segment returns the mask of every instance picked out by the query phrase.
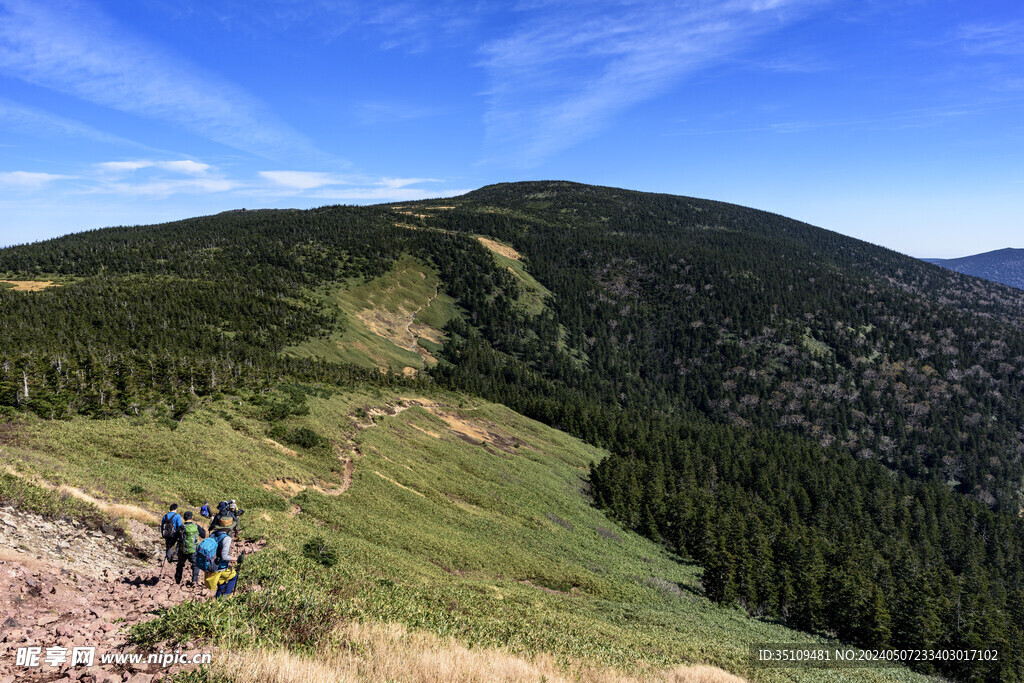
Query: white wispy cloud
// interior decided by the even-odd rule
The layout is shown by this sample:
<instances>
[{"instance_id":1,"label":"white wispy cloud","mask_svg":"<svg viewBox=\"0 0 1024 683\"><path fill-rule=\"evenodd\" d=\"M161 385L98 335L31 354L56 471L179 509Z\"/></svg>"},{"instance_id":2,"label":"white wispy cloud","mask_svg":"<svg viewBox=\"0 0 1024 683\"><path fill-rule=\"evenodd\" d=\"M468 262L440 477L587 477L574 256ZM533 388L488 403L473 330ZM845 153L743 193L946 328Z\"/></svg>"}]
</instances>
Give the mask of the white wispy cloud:
<instances>
[{"instance_id":1,"label":"white wispy cloud","mask_svg":"<svg viewBox=\"0 0 1024 683\"><path fill-rule=\"evenodd\" d=\"M469 3L458 0L432 0L428 2L403 1L366 4L373 9L360 18L360 24L381 34L380 48L386 50L399 48L411 53L427 52L438 41L449 44L463 40L473 32L472 28L487 9L486 3Z\"/></svg>"},{"instance_id":2,"label":"white wispy cloud","mask_svg":"<svg viewBox=\"0 0 1024 683\"><path fill-rule=\"evenodd\" d=\"M396 178L384 177L379 179L376 183L386 188L396 189L418 184L427 183L437 183L442 181L437 179L427 178Z\"/></svg>"},{"instance_id":3,"label":"white wispy cloud","mask_svg":"<svg viewBox=\"0 0 1024 683\"><path fill-rule=\"evenodd\" d=\"M191 159L175 160L132 159L96 163L92 165L88 174L83 174L83 185L79 192L86 194L103 194L133 197L165 198L174 195L205 195L215 193L225 193L245 188L249 184L244 181L227 177L218 169L209 164Z\"/></svg>"},{"instance_id":4,"label":"white wispy cloud","mask_svg":"<svg viewBox=\"0 0 1024 683\"><path fill-rule=\"evenodd\" d=\"M720 2L667 2L656 0L601 0L584 4L565 0L525 4L523 28L484 47L484 66L490 79L486 120L489 144L504 157L514 155L523 166L535 165L552 154L587 139L602 130L616 114L637 103L662 93L685 77L741 50L761 35L784 26L807 7L820 4L819 0L728 0Z\"/></svg>"},{"instance_id":5,"label":"white wispy cloud","mask_svg":"<svg viewBox=\"0 0 1024 683\"><path fill-rule=\"evenodd\" d=\"M957 32L955 39L960 42L967 53L975 55L989 55L1012 56L1024 55L1024 20L1004 23L974 23L961 26Z\"/></svg>"},{"instance_id":6,"label":"white wispy cloud","mask_svg":"<svg viewBox=\"0 0 1024 683\"><path fill-rule=\"evenodd\" d=\"M756 68L779 73L805 74L822 72L830 69L831 65L819 57L808 55L790 54L769 59L752 64Z\"/></svg>"},{"instance_id":7,"label":"white wispy cloud","mask_svg":"<svg viewBox=\"0 0 1024 683\"><path fill-rule=\"evenodd\" d=\"M267 182L263 185L254 185L247 188L246 193L264 200L286 197L299 201L318 200L332 202L368 202L411 201L419 199L454 196L467 193L469 189L437 188L444 180L421 177L406 177L372 176L364 174L341 174L311 171L285 170L259 171L258 176ZM419 187L425 184L430 187Z\"/></svg>"},{"instance_id":8,"label":"white wispy cloud","mask_svg":"<svg viewBox=\"0 0 1024 683\"><path fill-rule=\"evenodd\" d=\"M400 201L413 201L421 199L457 196L468 192L476 188L462 189L444 189L432 190L420 188L359 187L332 190L328 189L319 191L308 195L310 198L341 202L348 201L377 201L381 202Z\"/></svg>"},{"instance_id":9,"label":"white wispy cloud","mask_svg":"<svg viewBox=\"0 0 1024 683\"><path fill-rule=\"evenodd\" d=\"M346 34L358 31L360 39L371 39L381 50L403 50L410 53L423 53L438 43L449 45L469 41L482 16L495 10L497 3L469 3L464 0L383 0L376 2L361 2L357 0L219 0L215 2L197 3L186 11L191 15L198 15L222 28L247 34L254 40L262 40L268 35L284 33L301 34L304 40L331 42ZM150 0L173 17L182 14L181 3L170 0Z\"/></svg>"},{"instance_id":10,"label":"white wispy cloud","mask_svg":"<svg viewBox=\"0 0 1024 683\"><path fill-rule=\"evenodd\" d=\"M165 198L174 195L188 194L192 195L230 192L245 187L243 182L226 178L201 178L179 179L154 178L138 182L115 181L95 183L83 192L87 194L108 194L129 197L140 197Z\"/></svg>"},{"instance_id":11,"label":"white wispy cloud","mask_svg":"<svg viewBox=\"0 0 1024 683\"><path fill-rule=\"evenodd\" d=\"M202 175L211 169L211 165L191 160L155 161L149 160L128 160L126 161L112 161L99 163L95 165L100 171L117 174L124 173L129 173L148 168L159 169L189 175Z\"/></svg>"},{"instance_id":12,"label":"white wispy cloud","mask_svg":"<svg viewBox=\"0 0 1024 683\"><path fill-rule=\"evenodd\" d=\"M7 100L0 99L0 125L7 129L49 140L54 137L82 138L118 146L149 148L143 144L98 129L87 124Z\"/></svg>"},{"instance_id":13,"label":"white wispy cloud","mask_svg":"<svg viewBox=\"0 0 1024 683\"><path fill-rule=\"evenodd\" d=\"M0 73L124 112L172 123L231 147L269 158L297 152L316 154L309 141L281 122L263 104L238 87L204 71L162 48L135 37L94 9L69 1L0 0Z\"/></svg>"},{"instance_id":14,"label":"white wispy cloud","mask_svg":"<svg viewBox=\"0 0 1024 683\"><path fill-rule=\"evenodd\" d=\"M0 173L0 186L10 188L21 190L37 190L42 188L57 180L70 179L74 178L74 176L41 172L35 172L16 171L12 172L4 172Z\"/></svg>"},{"instance_id":15,"label":"white wispy cloud","mask_svg":"<svg viewBox=\"0 0 1024 683\"><path fill-rule=\"evenodd\" d=\"M953 105L944 105L891 112L882 116L867 116L832 119L809 119L781 120L773 122L717 128L680 128L665 135L712 135L746 133L798 134L810 131L839 128L851 130L900 130L932 128L955 123L979 114L1017 109L1021 105L1018 100L985 100Z\"/></svg>"},{"instance_id":16,"label":"white wispy cloud","mask_svg":"<svg viewBox=\"0 0 1024 683\"><path fill-rule=\"evenodd\" d=\"M296 171L260 171L258 175L276 185L289 190L303 191L331 185L343 185L349 183L344 177L322 172Z\"/></svg>"},{"instance_id":17,"label":"white wispy cloud","mask_svg":"<svg viewBox=\"0 0 1024 683\"><path fill-rule=\"evenodd\" d=\"M0 173L0 188L15 193L40 190L59 180L76 180L73 184L54 189L64 201L76 196L101 195L129 198L163 199L175 196L197 196L219 194L241 205L254 198L268 203L291 199L301 203L313 200L358 201L394 201L461 194L467 191L421 187L425 184L434 186L442 181L433 178L376 176L292 170L262 171L253 176L232 177L213 165L194 160L164 160L138 159L112 161L90 164L74 175L38 172L16 171Z\"/></svg>"},{"instance_id":18,"label":"white wispy cloud","mask_svg":"<svg viewBox=\"0 0 1024 683\"><path fill-rule=\"evenodd\" d=\"M441 181L430 178L410 178L384 177L374 178L361 175L343 175L320 172L285 170L276 171L260 171L259 176L269 181L274 185L285 190L300 192L324 187L347 186L368 186L385 190L396 190L424 183L436 183Z\"/></svg>"}]
</instances>

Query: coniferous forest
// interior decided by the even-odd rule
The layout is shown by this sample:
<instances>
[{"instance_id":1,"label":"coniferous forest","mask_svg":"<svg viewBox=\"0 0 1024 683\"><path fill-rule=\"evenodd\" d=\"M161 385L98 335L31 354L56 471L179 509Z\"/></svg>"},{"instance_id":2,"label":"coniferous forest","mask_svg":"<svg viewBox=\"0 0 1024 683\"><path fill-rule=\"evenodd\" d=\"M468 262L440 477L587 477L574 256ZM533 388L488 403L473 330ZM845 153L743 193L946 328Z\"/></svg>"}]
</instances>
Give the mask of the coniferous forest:
<instances>
[{"instance_id":1,"label":"coniferous forest","mask_svg":"<svg viewBox=\"0 0 1024 683\"><path fill-rule=\"evenodd\" d=\"M34 293L0 289L0 412L9 417L28 410L47 420L83 414L102 419L153 410L179 422L206 395L270 387L282 383L430 383L497 401L611 451L589 475L591 499L617 521L703 567L707 596L762 617L866 647L997 649L997 662L919 661L913 668L962 680L1024 679L1024 460L1024 299L1019 291L949 271L783 217L719 202L554 182L492 185L462 197L393 207L329 207L308 211L239 211L163 225L93 231L0 251L0 271L10 279L52 279L60 284ZM450 324L439 364L413 379L281 353L289 345L334 334L348 322L314 295L318 288L376 278L406 253L432 266L461 312ZM497 262L475 236L497 239L517 250L530 274L549 291L540 308L523 305L530 284Z\"/></svg>"}]
</instances>

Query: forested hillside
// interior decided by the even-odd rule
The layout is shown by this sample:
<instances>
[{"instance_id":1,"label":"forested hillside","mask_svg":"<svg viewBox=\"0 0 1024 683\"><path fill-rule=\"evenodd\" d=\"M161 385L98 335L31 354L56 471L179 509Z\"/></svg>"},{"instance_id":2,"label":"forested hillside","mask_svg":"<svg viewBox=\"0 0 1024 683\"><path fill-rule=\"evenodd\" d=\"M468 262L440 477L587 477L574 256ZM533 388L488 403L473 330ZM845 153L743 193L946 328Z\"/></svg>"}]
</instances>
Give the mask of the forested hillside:
<instances>
[{"instance_id":1,"label":"forested hillside","mask_svg":"<svg viewBox=\"0 0 1024 683\"><path fill-rule=\"evenodd\" d=\"M121 415L145 406L171 406L179 417L200 395L243 386L269 386L282 379L344 381L376 374L335 364L281 356L286 345L328 335L345 325L339 311L321 306L311 290L329 282L361 282L387 272L397 258L406 253L425 258L439 269L449 292L466 307L486 309L497 292L514 291L512 276L493 267L487 252L474 241L396 228L387 210L336 207L306 212L288 211L233 212L161 226L100 230L0 251L0 269L19 279L50 274L57 284L35 293L0 289L0 332L3 336L0 406L27 408L46 418L74 414Z\"/></svg>"},{"instance_id":2,"label":"forested hillside","mask_svg":"<svg viewBox=\"0 0 1024 683\"><path fill-rule=\"evenodd\" d=\"M999 649L999 662L917 662L915 668L964 678L1024 678L1024 528L1020 520L1024 441L1022 294L775 215L717 202L556 182L494 185L455 199L378 207L229 213L159 226L101 230L0 251L2 279L56 282L41 291L0 290L0 411L30 410L48 420L79 414L112 417L150 410L179 422L204 396L292 381L331 383L431 383L486 397L612 451L590 474L593 500L626 526L703 565L706 595L805 630L833 632L846 641L870 647ZM380 278L405 254L430 266L457 307L435 368L412 379L282 351L341 338L352 319L324 293ZM498 257L479 242L480 235L510 246Z\"/></svg>"},{"instance_id":3,"label":"forested hillside","mask_svg":"<svg viewBox=\"0 0 1024 683\"><path fill-rule=\"evenodd\" d=\"M532 331L513 338L454 324L457 340L447 347L452 363L435 374L451 386L489 396L613 451L591 474L597 502L628 526L704 564L708 595L805 629L827 629L852 642L873 646L969 648L1000 641L1000 652L1020 653L1024 608L1020 506L1022 300L1016 291L935 268L898 254L770 214L714 202L557 183L485 187L427 223L434 226L493 235L516 246L537 278L554 293L548 306L561 327L550 339ZM924 663L919 668L965 678L980 675L1020 678L1020 660L1012 653L999 665Z\"/></svg>"},{"instance_id":4,"label":"forested hillside","mask_svg":"<svg viewBox=\"0 0 1024 683\"><path fill-rule=\"evenodd\" d=\"M945 271L895 253L775 215L709 201L558 184L514 184L472 192L465 214L449 210L432 221L436 225L500 235L523 251L533 273L555 293L550 306L567 333L563 343L542 351L547 375L623 406L643 405L666 414L696 410L718 421L790 431L907 472L915 478L942 481L991 505L1015 512L1020 509L1024 412L1019 389L1024 371L1024 297L1016 290ZM587 359L583 373L557 353L566 345ZM496 348L511 348L508 338L489 339ZM474 205L502 207L503 213L467 208Z\"/></svg>"}]
</instances>

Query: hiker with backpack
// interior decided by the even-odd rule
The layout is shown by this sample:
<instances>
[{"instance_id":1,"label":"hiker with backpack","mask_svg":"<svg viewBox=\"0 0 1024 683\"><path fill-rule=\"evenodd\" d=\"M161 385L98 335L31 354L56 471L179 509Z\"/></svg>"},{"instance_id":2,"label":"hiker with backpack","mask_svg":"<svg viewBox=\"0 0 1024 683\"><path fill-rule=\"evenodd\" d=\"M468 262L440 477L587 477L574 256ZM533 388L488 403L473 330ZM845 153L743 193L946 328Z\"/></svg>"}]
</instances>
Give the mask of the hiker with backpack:
<instances>
[{"instance_id":1,"label":"hiker with backpack","mask_svg":"<svg viewBox=\"0 0 1024 683\"><path fill-rule=\"evenodd\" d=\"M196 563L196 555L201 538L206 538L206 531L194 520L192 511L186 511L183 516L184 520L178 535L178 556L175 574L175 583L180 585L186 560L192 564L192 576L190 585L198 583L199 568Z\"/></svg>"},{"instance_id":2,"label":"hiker with backpack","mask_svg":"<svg viewBox=\"0 0 1024 683\"><path fill-rule=\"evenodd\" d=\"M232 560L230 554L232 539L229 533L232 527L233 517L218 515L212 527L210 536L201 542L196 553L195 567L206 572L205 583L210 590L215 591L215 597L220 597L232 594L236 584L238 573L244 559L244 552L239 558L234 568L231 567Z\"/></svg>"},{"instance_id":3,"label":"hiker with backpack","mask_svg":"<svg viewBox=\"0 0 1024 683\"><path fill-rule=\"evenodd\" d=\"M177 554L178 540L178 532L182 525L182 520L181 515L177 512L178 506L177 503L170 505L169 512L164 515L161 521L161 535L165 542L165 555L164 560L167 562L174 562Z\"/></svg>"},{"instance_id":4,"label":"hiker with backpack","mask_svg":"<svg viewBox=\"0 0 1024 683\"><path fill-rule=\"evenodd\" d=\"M223 520L228 523L227 528L229 533L233 539L237 539L240 510L239 512L234 501L221 501L218 505L218 512L214 517L209 528L212 534L214 530Z\"/></svg>"},{"instance_id":5,"label":"hiker with backpack","mask_svg":"<svg viewBox=\"0 0 1024 683\"><path fill-rule=\"evenodd\" d=\"M205 501L201 508L200 513L201 516L208 519L211 517L211 514L208 501Z\"/></svg>"},{"instance_id":6,"label":"hiker with backpack","mask_svg":"<svg viewBox=\"0 0 1024 683\"><path fill-rule=\"evenodd\" d=\"M214 532L215 528L219 526L222 519L227 518L234 520L228 509L229 503L226 501L221 501L218 505L218 511L213 517L208 528L211 535Z\"/></svg>"},{"instance_id":7,"label":"hiker with backpack","mask_svg":"<svg viewBox=\"0 0 1024 683\"><path fill-rule=\"evenodd\" d=\"M231 533L233 538L237 540L240 523L240 517L245 511L239 508L235 500L231 500L229 503L228 508L229 513L234 517L235 521L234 527Z\"/></svg>"}]
</instances>

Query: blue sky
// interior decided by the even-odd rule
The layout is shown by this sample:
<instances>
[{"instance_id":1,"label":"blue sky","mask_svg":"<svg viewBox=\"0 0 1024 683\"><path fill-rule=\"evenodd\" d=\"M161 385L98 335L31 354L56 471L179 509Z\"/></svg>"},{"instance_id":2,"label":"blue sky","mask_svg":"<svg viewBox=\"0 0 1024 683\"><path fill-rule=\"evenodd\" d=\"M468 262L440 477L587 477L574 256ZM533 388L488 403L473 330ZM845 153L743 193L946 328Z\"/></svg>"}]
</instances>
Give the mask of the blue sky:
<instances>
[{"instance_id":1,"label":"blue sky","mask_svg":"<svg viewBox=\"0 0 1024 683\"><path fill-rule=\"evenodd\" d=\"M293 0L69 0L0 0L0 244L20 243L102 226L151 223L232 209L388 202L457 194L489 183L524 179L561 179L723 200L766 209L918 256L952 257L1009 246L1021 247L1024 209L1024 6L1013 0L734 0L681 2L524 0L512 2Z\"/></svg>"}]
</instances>

